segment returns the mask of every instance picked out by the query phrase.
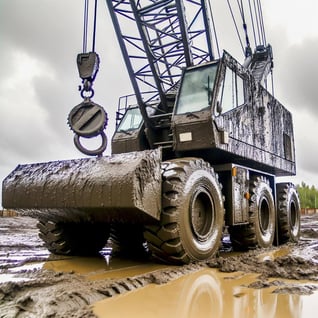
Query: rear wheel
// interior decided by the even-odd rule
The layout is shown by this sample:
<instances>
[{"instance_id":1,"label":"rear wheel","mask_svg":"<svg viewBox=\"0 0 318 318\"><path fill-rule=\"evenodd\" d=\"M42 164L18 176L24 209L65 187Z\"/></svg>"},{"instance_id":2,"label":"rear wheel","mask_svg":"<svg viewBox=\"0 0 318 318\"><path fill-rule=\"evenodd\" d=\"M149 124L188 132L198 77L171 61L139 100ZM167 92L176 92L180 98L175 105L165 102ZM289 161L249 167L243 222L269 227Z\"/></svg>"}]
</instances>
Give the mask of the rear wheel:
<instances>
[{"instance_id":1,"label":"rear wheel","mask_svg":"<svg viewBox=\"0 0 318 318\"><path fill-rule=\"evenodd\" d=\"M200 159L191 158L177 159L163 163L162 188L162 206L161 221L156 225L146 226L145 237L154 256L157 258L167 262L178 263L188 263L192 261L204 260L210 258L218 249L221 241L224 219L223 197L221 191L221 186L215 173L209 164Z\"/></svg>"},{"instance_id":2,"label":"rear wheel","mask_svg":"<svg viewBox=\"0 0 318 318\"><path fill-rule=\"evenodd\" d=\"M272 191L267 180L262 177L254 177L251 182L250 187L251 199L250 197L249 218L249 224L241 226L233 226L229 228L232 244L234 249L240 249L238 250L260 247L265 248L271 246L273 242L275 233L275 206Z\"/></svg>"},{"instance_id":3,"label":"rear wheel","mask_svg":"<svg viewBox=\"0 0 318 318\"><path fill-rule=\"evenodd\" d=\"M38 226L40 231L39 236L45 243L45 245L51 253L63 255L90 255L97 254L106 244L109 234L109 226L107 223L75 222L63 222L43 221L39 221Z\"/></svg>"},{"instance_id":4,"label":"rear wheel","mask_svg":"<svg viewBox=\"0 0 318 318\"><path fill-rule=\"evenodd\" d=\"M300 206L299 197L297 191L295 187L292 183L280 183L276 185L277 196L277 200L278 204L277 208L278 218L278 224L277 228L278 232L278 243L281 244L288 242L286 241L298 242L300 234Z\"/></svg>"}]
</instances>

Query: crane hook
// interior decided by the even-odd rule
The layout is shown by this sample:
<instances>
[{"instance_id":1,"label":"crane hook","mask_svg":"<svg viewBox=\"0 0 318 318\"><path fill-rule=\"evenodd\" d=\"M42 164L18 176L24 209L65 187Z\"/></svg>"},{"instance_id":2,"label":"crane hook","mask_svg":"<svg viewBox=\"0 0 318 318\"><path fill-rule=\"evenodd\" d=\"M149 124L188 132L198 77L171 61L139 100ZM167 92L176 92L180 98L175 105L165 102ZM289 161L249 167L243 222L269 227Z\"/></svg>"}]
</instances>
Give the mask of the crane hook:
<instances>
[{"instance_id":1,"label":"crane hook","mask_svg":"<svg viewBox=\"0 0 318 318\"><path fill-rule=\"evenodd\" d=\"M81 53L77 55L77 63L79 74L82 80L83 84L81 91L81 96L84 100L72 109L68 117L68 123L71 129L75 133L74 140L75 147L86 155L95 155L100 156L105 150L107 146L107 139L104 130L106 128L108 121L108 117L106 112L103 107L93 102L91 99L94 95L93 82L99 69L99 56L94 52L87 53ZM85 138L91 138L96 137L100 135L102 139L102 144L97 150L88 150L80 143L80 137Z\"/></svg>"}]
</instances>

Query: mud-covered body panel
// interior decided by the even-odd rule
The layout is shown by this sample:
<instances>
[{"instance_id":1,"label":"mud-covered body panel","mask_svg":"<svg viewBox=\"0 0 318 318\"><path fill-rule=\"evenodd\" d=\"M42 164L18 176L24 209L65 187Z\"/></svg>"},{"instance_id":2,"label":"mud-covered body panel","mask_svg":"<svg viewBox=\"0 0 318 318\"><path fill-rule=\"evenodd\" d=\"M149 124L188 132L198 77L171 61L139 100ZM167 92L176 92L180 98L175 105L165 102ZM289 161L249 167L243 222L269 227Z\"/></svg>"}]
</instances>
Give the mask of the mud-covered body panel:
<instances>
[{"instance_id":1,"label":"mud-covered body panel","mask_svg":"<svg viewBox=\"0 0 318 318\"><path fill-rule=\"evenodd\" d=\"M260 86L254 96L254 102L234 109L222 115L215 118L218 130L228 133L228 143L220 143L217 148L233 154L233 162L244 163L252 168L263 170L268 173L272 173L278 176L286 176L296 174L295 160L294 139L291 113L267 92Z\"/></svg>"},{"instance_id":2,"label":"mud-covered body panel","mask_svg":"<svg viewBox=\"0 0 318 318\"><path fill-rule=\"evenodd\" d=\"M183 156L197 156L205 159L213 165L217 164L234 163L243 165L252 169L257 169L278 176L287 176L296 174L293 123L291 113L272 96L261 84L256 82L252 75L226 52L219 64L218 74L215 81L212 100L209 108L194 113L174 114L172 121L172 126L174 141L174 150ZM233 103L225 105L226 109L219 106L224 103L224 94L227 72L231 72L235 83L241 81L241 105L238 101L239 95ZM238 95L238 83L236 87L234 84L232 93Z\"/></svg>"},{"instance_id":3,"label":"mud-covered body panel","mask_svg":"<svg viewBox=\"0 0 318 318\"><path fill-rule=\"evenodd\" d=\"M20 165L3 181L3 205L7 208L30 210L30 215L45 213L55 213L63 215L63 211L73 217L86 213L93 219L98 218L117 220L128 220L133 221L152 219L158 219L161 208L161 153L159 149L154 151L136 152L107 157L80 159L25 165Z\"/></svg>"}]
</instances>

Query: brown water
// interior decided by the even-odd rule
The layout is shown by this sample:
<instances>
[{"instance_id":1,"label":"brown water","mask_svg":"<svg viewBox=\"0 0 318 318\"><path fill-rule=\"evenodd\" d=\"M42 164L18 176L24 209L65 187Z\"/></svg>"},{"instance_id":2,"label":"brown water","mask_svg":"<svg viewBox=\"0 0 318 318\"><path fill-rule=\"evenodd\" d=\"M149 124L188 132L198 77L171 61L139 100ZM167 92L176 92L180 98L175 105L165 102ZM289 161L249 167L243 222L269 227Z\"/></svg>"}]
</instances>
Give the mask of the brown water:
<instances>
[{"instance_id":1,"label":"brown water","mask_svg":"<svg viewBox=\"0 0 318 318\"><path fill-rule=\"evenodd\" d=\"M0 232L0 317L97 317L101 318L108 317L168 317L263 318L300 318L315 317L318 311L318 216L307 216L302 218L302 238L298 245L287 245L277 248L240 253L225 252L211 262L181 266L170 266L147 261L135 261L127 259L113 258L105 260L102 256L93 258L71 257L59 257L50 255L38 238L34 220L27 218L1 218Z\"/></svg>"},{"instance_id":2,"label":"brown water","mask_svg":"<svg viewBox=\"0 0 318 318\"><path fill-rule=\"evenodd\" d=\"M69 257L63 260L51 261L44 263L43 269L52 270L56 272L74 272L82 275L87 279L92 281L96 280L117 279L139 275L148 273L156 270L168 268L172 268L172 266L162 265L154 263L133 261L125 259L112 259L109 266L105 265L105 260L101 258Z\"/></svg>"},{"instance_id":3,"label":"brown water","mask_svg":"<svg viewBox=\"0 0 318 318\"><path fill-rule=\"evenodd\" d=\"M94 312L99 318L110 317L175 317L202 318L208 317L219 318L223 317L266 318L276 317L281 318L291 317L296 318L314 317L314 313L318 313L318 293L308 296L293 294L281 294L273 293L277 287L271 287L258 289L246 287L257 280L257 274L245 274L239 273L225 274L213 269L204 269L198 272L190 274L163 285L149 285L141 289L97 302L94 306ZM306 283L297 282L301 285Z\"/></svg>"}]
</instances>

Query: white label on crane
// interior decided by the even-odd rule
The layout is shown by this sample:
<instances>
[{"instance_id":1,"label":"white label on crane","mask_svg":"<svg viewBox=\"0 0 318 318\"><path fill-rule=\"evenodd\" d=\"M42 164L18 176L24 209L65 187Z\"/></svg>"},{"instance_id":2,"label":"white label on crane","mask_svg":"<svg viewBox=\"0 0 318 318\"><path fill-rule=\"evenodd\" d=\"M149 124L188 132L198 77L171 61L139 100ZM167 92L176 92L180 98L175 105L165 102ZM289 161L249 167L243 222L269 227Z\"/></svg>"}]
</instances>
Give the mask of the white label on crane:
<instances>
[{"instance_id":1,"label":"white label on crane","mask_svg":"<svg viewBox=\"0 0 318 318\"><path fill-rule=\"evenodd\" d=\"M181 133L179 134L179 138L180 142L192 141L192 132L184 132L186 133Z\"/></svg>"}]
</instances>

